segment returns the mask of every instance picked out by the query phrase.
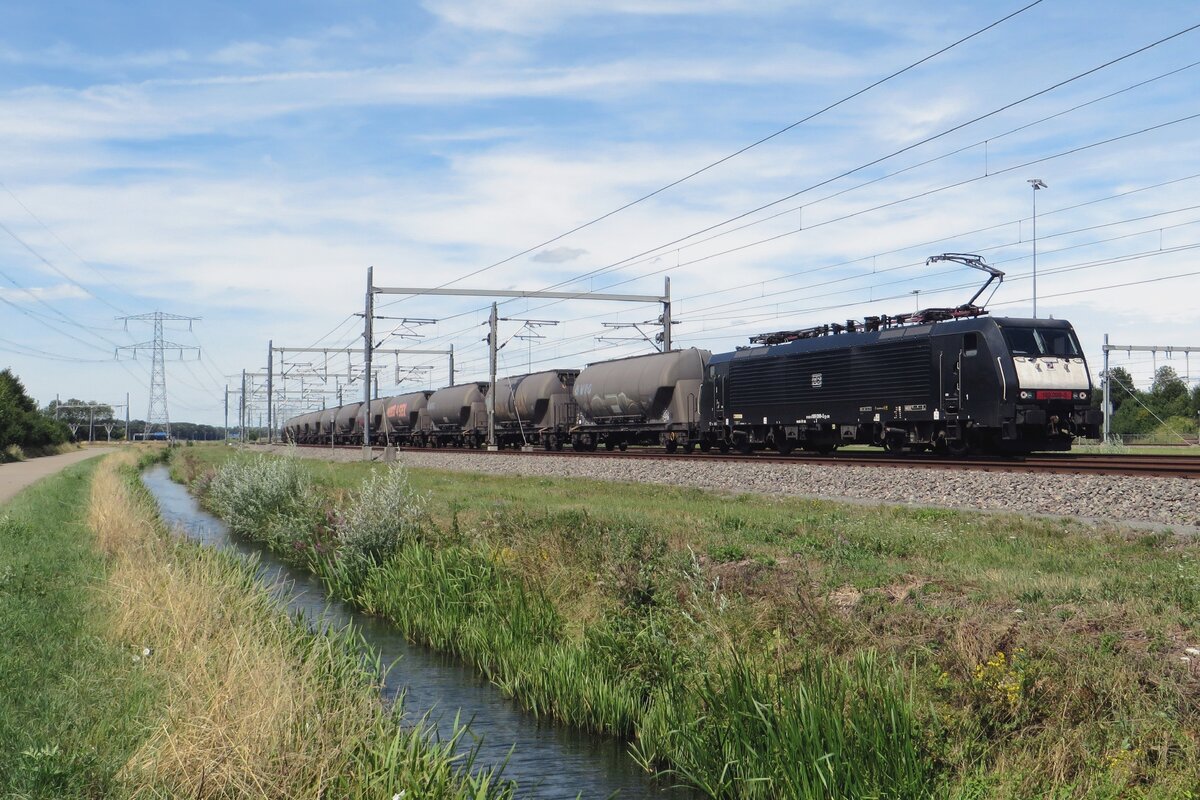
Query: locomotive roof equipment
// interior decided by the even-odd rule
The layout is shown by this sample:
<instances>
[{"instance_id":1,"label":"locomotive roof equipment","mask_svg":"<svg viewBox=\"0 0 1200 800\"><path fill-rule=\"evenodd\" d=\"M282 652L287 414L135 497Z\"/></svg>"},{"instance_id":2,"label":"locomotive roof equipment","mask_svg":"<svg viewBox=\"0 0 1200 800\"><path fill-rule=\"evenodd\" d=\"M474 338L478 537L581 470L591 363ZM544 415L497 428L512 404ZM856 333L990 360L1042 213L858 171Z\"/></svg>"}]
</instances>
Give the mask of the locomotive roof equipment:
<instances>
[{"instance_id":1,"label":"locomotive roof equipment","mask_svg":"<svg viewBox=\"0 0 1200 800\"><path fill-rule=\"evenodd\" d=\"M976 306L975 302L993 281L1002 282L1005 273L987 264L981 255L961 253L947 253L928 257L926 264L942 261L951 261L988 273L989 277L983 285L965 304L951 308L929 308L910 313L864 317L862 321L848 320L844 324L831 323L804 329L758 334L750 337L750 343L770 345L834 334L878 331L898 325L927 323L980 316L988 313L983 306Z\"/></svg>"}]
</instances>

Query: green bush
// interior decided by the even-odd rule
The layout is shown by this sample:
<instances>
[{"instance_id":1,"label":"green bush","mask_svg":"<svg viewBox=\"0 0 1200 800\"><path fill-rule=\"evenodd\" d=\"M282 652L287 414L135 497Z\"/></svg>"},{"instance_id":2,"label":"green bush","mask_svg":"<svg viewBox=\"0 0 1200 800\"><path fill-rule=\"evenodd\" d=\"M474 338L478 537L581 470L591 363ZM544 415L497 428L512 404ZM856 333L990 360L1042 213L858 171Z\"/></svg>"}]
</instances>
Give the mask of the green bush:
<instances>
[{"instance_id":1,"label":"green bush","mask_svg":"<svg viewBox=\"0 0 1200 800\"><path fill-rule=\"evenodd\" d=\"M234 531L249 538L263 542L286 557L303 562L304 552L312 541L322 517L318 500L310 475L297 460L289 458L270 458L261 454L252 458L229 461L214 472L207 488L206 501L212 510L226 521Z\"/></svg>"},{"instance_id":2,"label":"green bush","mask_svg":"<svg viewBox=\"0 0 1200 800\"><path fill-rule=\"evenodd\" d=\"M6 450L13 445L26 450L37 449L65 443L70 440L69 431L65 425L41 413L36 404L28 395L21 381L9 369L0 371L0 451Z\"/></svg>"},{"instance_id":3,"label":"green bush","mask_svg":"<svg viewBox=\"0 0 1200 800\"><path fill-rule=\"evenodd\" d=\"M414 490L409 482L407 470L401 465L397 464L382 472L373 472L340 512L335 523L336 539L344 555L377 562L398 549L400 545L418 538L427 521L426 498Z\"/></svg>"}]
</instances>

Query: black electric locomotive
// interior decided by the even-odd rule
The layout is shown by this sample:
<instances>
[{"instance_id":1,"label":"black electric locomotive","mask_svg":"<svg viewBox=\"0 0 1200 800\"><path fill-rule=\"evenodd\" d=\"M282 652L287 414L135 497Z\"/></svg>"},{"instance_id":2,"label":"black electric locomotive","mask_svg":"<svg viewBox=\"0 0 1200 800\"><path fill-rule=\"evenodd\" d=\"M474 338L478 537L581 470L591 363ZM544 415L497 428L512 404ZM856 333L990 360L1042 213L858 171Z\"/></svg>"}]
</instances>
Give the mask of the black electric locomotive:
<instances>
[{"instance_id":1,"label":"black electric locomotive","mask_svg":"<svg viewBox=\"0 0 1200 800\"><path fill-rule=\"evenodd\" d=\"M711 356L701 405L710 409L716 434L740 451L769 447L785 454L798 446L823 453L843 444L877 444L891 451L931 449L953 453L973 448L1004 452L1068 449L1075 436L1094 436L1101 415L1090 407L1092 384L1084 356L1070 324L1066 321L986 317L976 312L969 316L868 330L859 329L806 337L797 332L795 339Z\"/></svg>"}]
</instances>

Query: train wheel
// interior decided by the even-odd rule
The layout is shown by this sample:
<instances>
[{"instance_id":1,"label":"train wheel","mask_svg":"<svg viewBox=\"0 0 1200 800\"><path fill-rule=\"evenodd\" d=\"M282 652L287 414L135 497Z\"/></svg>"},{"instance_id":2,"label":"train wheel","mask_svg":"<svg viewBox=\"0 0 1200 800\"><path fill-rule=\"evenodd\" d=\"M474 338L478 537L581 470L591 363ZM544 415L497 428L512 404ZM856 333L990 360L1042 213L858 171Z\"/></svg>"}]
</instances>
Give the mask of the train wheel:
<instances>
[{"instance_id":1,"label":"train wheel","mask_svg":"<svg viewBox=\"0 0 1200 800\"><path fill-rule=\"evenodd\" d=\"M682 448L684 453L689 455L694 452L696 444L690 441L683 444Z\"/></svg>"},{"instance_id":2,"label":"train wheel","mask_svg":"<svg viewBox=\"0 0 1200 800\"><path fill-rule=\"evenodd\" d=\"M668 439L664 444L666 453L671 454L675 453L677 448L677 444L676 440L672 439Z\"/></svg>"},{"instance_id":3,"label":"train wheel","mask_svg":"<svg viewBox=\"0 0 1200 800\"><path fill-rule=\"evenodd\" d=\"M947 455L957 458L967 456L971 451L971 446L969 441L965 438L956 440L947 440L945 444L945 451Z\"/></svg>"},{"instance_id":4,"label":"train wheel","mask_svg":"<svg viewBox=\"0 0 1200 800\"><path fill-rule=\"evenodd\" d=\"M628 443L623 441L618 444L618 448L621 452L625 452L628 447Z\"/></svg>"},{"instance_id":5,"label":"train wheel","mask_svg":"<svg viewBox=\"0 0 1200 800\"><path fill-rule=\"evenodd\" d=\"M780 438L775 440L775 447L777 451L781 456L785 456L789 455L793 452L795 445L795 441L785 438Z\"/></svg>"},{"instance_id":6,"label":"train wheel","mask_svg":"<svg viewBox=\"0 0 1200 800\"><path fill-rule=\"evenodd\" d=\"M708 453L711 449L712 445L709 440L705 439L699 443L699 448L702 453Z\"/></svg>"},{"instance_id":7,"label":"train wheel","mask_svg":"<svg viewBox=\"0 0 1200 800\"><path fill-rule=\"evenodd\" d=\"M611 452L616 448L616 443L610 439L606 439L604 443L605 450Z\"/></svg>"},{"instance_id":8,"label":"train wheel","mask_svg":"<svg viewBox=\"0 0 1200 800\"><path fill-rule=\"evenodd\" d=\"M727 454L730 450L730 443L726 440L722 440L718 445L718 449L721 454Z\"/></svg>"},{"instance_id":9,"label":"train wheel","mask_svg":"<svg viewBox=\"0 0 1200 800\"><path fill-rule=\"evenodd\" d=\"M887 433L883 441L883 445L886 452L895 455L901 454L904 450L905 438L903 434L899 432Z\"/></svg>"},{"instance_id":10,"label":"train wheel","mask_svg":"<svg viewBox=\"0 0 1200 800\"><path fill-rule=\"evenodd\" d=\"M752 449L752 445L748 436L743 435L735 438L732 444L734 451L742 455L747 455L751 453Z\"/></svg>"}]
</instances>

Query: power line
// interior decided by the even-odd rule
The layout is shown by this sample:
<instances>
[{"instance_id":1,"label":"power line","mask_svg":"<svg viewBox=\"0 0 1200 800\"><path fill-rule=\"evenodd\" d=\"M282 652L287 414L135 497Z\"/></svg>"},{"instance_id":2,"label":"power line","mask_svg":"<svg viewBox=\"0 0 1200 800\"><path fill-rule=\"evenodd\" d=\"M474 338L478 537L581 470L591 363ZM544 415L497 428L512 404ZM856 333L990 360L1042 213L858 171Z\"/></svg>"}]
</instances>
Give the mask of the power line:
<instances>
[{"instance_id":1,"label":"power line","mask_svg":"<svg viewBox=\"0 0 1200 800\"><path fill-rule=\"evenodd\" d=\"M827 179L669 242L584 273L571 279L554 284L550 288L559 287L608 272L715 230L885 161L1072 83L1200 28L1199 24L1188 27L1011 102ZM1052 155L955 183L814 225L808 228L818 227L968 184L975 181L1020 169L1141 134L1169 125L1187 121L1200 115L1192 115L1169 122ZM616 286L777 240L807 229L801 228L729 249L668 268L661 269L609 285ZM556 304L552 302L534 307L531 311L543 309ZM470 274L475 275L491 266ZM538 248L531 248L520 255Z\"/></svg>"},{"instance_id":2,"label":"power line","mask_svg":"<svg viewBox=\"0 0 1200 800\"><path fill-rule=\"evenodd\" d=\"M0 338L0 342L9 345L4 351L20 355L41 358L48 358L54 360L73 363L109 363L112 359L84 359L63 355L42 350L9 340Z\"/></svg>"},{"instance_id":3,"label":"power line","mask_svg":"<svg viewBox=\"0 0 1200 800\"><path fill-rule=\"evenodd\" d=\"M881 256L932 245L938 243L1000 228L1021 222L1019 219L970 231L954 234L931 241L910 245L875 254L814 268L766 280L763 284L814 273L824 270L861 262ZM1125 191L1111 195L1082 202L1045 212L1043 216L1060 213L1154 189L1176 184L1185 181L1200 178L1200 173L1191 175ZM1084 228L1060 234L1053 234L1043 238L1052 238L1063 235L1138 221L1170 213L1177 213L1195 208L1195 205L1157 214L1152 214ZM693 300L724 293L739 288L745 284L740 284L722 288L685 297L681 300ZM727 251L713 255L703 256L692 261L681 263L669 269L675 269L704 261L731 252ZM751 302L760 298L747 298L743 300L704 308L698 311L710 310L739 304L745 302ZM843 219L876 210L872 208L858 211L838 219ZM786 291L787 293L812 289L812 284ZM575 321L598 318L604 314L575 318ZM529 310L535 311L555 304L545 303ZM977 247L969 248L974 251L995 249L991 247ZM976 179L991 177L1002 172L995 172L985 176L980 176ZM913 262L913 266L925 264L923 258L918 262ZM609 286L617 286L630 281L621 281ZM466 333L471 329L462 329L456 333ZM752 246L757 243L749 243L742 248ZM454 316L466 316L462 314ZM815 284L819 286L826 284Z\"/></svg>"},{"instance_id":4,"label":"power line","mask_svg":"<svg viewBox=\"0 0 1200 800\"><path fill-rule=\"evenodd\" d=\"M775 298L799 292L878 274L883 274L926 265L925 258L915 261L859 274L773 292L771 297ZM1118 226L1166 215L1200 209L1200 204L1162 212L1050 234L1041 238L1047 240L1105 228ZM1088 247L1137 236L1141 236L1198 223L1194 220L1182 223L1143 230L1133 233L1073 245L1047 252L1051 254L1082 247ZM761 295L694 309L693 314L725 308L734 308L739 305L763 299ZM869 256L862 259L819 267L793 274L792 278L864 261L873 257ZM1007 242L996 245L982 246L972 246L968 248L971 252L983 253L1014 246L1022 242ZM714 293L697 294L693 299L709 296ZM1023 255L1008 261L1024 259L1028 256ZM696 317L687 317L689 321L696 321ZM993 264L1007 263L1003 259Z\"/></svg>"},{"instance_id":5,"label":"power line","mask_svg":"<svg viewBox=\"0 0 1200 800\"><path fill-rule=\"evenodd\" d=\"M918 199L965 186L1049 161L1075 154L1116 142L1200 118L1200 112L1147 127L1128 133L1079 146L1047 156L1031 160L982 175L940 186L898 199L882 203L803 227L790 230L703 256L608 285L604 288L609 288L707 261L773 242L800 233L858 217Z\"/></svg>"},{"instance_id":6,"label":"power line","mask_svg":"<svg viewBox=\"0 0 1200 800\"><path fill-rule=\"evenodd\" d=\"M609 272L634 260L660 251L669 249L686 241L775 206L781 203L864 170L998 114L1154 48L1199 28L1199 23L1096 66L971 119L948 128L846 171L697 231L605 266L584 273L570 282ZM1038 159L1005 171L1032 165L1047 159ZM1097 146L1119 140L1121 136L1091 145ZM1191 115L1166 124L1188 120L1200 115ZM979 177L986 177L1003 172L999 171ZM1056 158L1076 151L1061 153ZM892 203L877 207L881 208L896 204ZM918 195L908 199L914 199L923 195ZM1137 132L1142 133L1154 128Z\"/></svg>"},{"instance_id":7,"label":"power line","mask_svg":"<svg viewBox=\"0 0 1200 800\"><path fill-rule=\"evenodd\" d=\"M11 196L13 200L56 240L82 263L90 269L103 280L118 291L123 291L104 276L43 222L32 210L28 208L4 182L0 180L0 187ZM64 278L96 299L120 313L125 313L124 310L101 297L77 281L44 257L8 227L0 223L0 227L32 254L37 258Z\"/></svg>"},{"instance_id":8,"label":"power line","mask_svg":"<svg viewBox=\"0 0 1200 800\"><path fill-rule=\"evenodd\" d=\"M1136 83L1119 90L1085 102L978 141L897 170L837 191L807 202L714 234L699 240L682 244L674 249L676 253L768 222L798 211L803 211L824 202L963 153L981 146L985 147L992 142L1121 94L1146 85L1154 81L1200 66L1200 60ZM635 261L621 262L620 266L634 266L652 261L650 256ZM985 173L982 177L990 177L991 173L985 160ZM610 270L603 268L597 275Z\"/></svg>"},{"instance_id":9,"label":"power line","mask_svg":"<svg viewBox=\"0 0 1200 800\"><path fill-rule=\"evenodd\" d=\"M467 273L436 288L443 288L478 275L512 261L596 224L735 158L827 112L852 100L888 81L893 79L982 34L1039 4L1042 0L1035 1L938 50L801 119L736 151L600 216L547 240L491 264Z\"/></svg>"},{"instance_id":10,"label":"power line","mask_svg":"<svg viewBox=\"0 0 1200 800\"><path fill-rule=\"evenodd\" d=\"M1163 250L1155 250L1066 265L1044 271L1045 274L1058 274L1105 266L1164 255L1170 255L1200 249L1200 242ZM738 322L701 332L709 335L713 330L732 329L745 325L753 321L757 324L769 319L776 319L782 316L793 316L844 309L862 305L867 301L858 300L850 302L803 308L787 308L755 314L741 314ZM976 283L960 283L936 287L926 290L931 294L964 289L974 287ZM875 298L869 302L876 303L907 298L908 294L904 293ZM988 304L992 306L1011 305L1026 302L1027 297ZM1007 280L1023 280L1029 273L1018 275L1009 275ZM705 338L725 339L732 338L742 338L740 334ZM1096 287L1097 292L1100 288L1119 288L1132 284L1115 284L1110 287ZM1187 273L1175 277L1189 277L1198 273ZM1061 293L1053 296L1064 296L1072 293ZM832 295L845 293L837 292Z\"/></svg>"}]
</instances>

